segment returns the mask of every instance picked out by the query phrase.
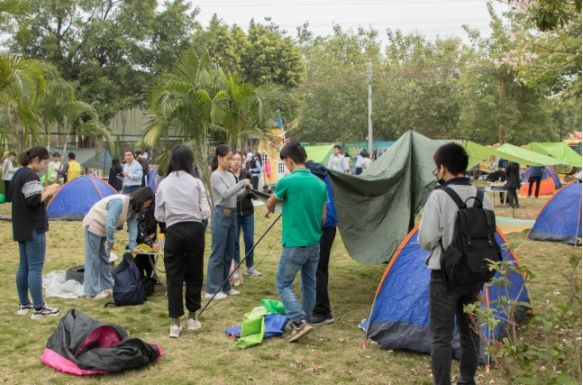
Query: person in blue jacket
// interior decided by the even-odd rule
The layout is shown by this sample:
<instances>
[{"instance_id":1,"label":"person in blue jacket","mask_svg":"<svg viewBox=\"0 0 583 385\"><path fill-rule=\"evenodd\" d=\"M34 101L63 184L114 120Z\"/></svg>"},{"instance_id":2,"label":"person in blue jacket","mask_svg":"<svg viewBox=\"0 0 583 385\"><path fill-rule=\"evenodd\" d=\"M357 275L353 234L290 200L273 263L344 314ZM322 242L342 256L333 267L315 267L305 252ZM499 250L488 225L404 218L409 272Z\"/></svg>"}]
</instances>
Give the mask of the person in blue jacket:
<instances>
[{"instance_id":1,"label":"person in blue jacket","mask_svg":"<svg viewBox=\"0 0 583 385\"><path fill-rule=\"evenodd\" d=\"M320 241L320 256L316 276L316 304L314 308L313 313L309 320L309 324L316 325L330 324L335 321L332 315L328 291L329 265L331 250L336 235L337 219L337 214L334 200L334 196L327 168L322 165L309 160L305 165L314 175L319 177L325 182L328 196L326 216L326 220L322 228L322 235Z\"/></svg>"}]
</instances>

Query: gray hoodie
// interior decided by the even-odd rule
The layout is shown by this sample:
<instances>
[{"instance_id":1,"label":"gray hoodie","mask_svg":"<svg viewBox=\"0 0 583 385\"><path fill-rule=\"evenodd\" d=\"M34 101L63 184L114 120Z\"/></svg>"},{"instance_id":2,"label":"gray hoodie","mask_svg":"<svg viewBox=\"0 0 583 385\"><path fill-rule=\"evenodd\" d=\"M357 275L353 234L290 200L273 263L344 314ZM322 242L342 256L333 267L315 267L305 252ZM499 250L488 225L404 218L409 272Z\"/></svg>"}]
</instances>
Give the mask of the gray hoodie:
<instances>
[{"instance_id":1,"label":"gray hoodie","mask_svg":"<svg viewBox=\"0 0 583 385\"><path fill-rule=\"evenodd\" d=\"M441 270L440 264L441 248L439 243L442 239L443 248L446 250L453 240L454 227L457 215L458 209L457 205L445 191L438 189L431 192L424 207L418 234L418 242L422 248L431 252L427 262L428 268L432 270ZM460 197L465 202L468 198L477 196L477 189L471 185L449 184L448 187L452 188ZM489 199L484 195L483 205L485 209L493 210L493 207ZM473 205L474 200L470 200L467 205Z\"/></svg>"}]
</instances>

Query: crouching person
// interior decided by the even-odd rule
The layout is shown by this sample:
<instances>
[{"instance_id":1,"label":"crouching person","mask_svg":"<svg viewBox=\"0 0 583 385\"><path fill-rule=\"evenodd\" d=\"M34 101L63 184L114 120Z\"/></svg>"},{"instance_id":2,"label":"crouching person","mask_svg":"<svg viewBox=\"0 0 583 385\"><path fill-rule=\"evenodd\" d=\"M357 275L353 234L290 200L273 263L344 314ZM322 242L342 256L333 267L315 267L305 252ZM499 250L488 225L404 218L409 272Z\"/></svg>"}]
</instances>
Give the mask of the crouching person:
<instances>
[{"instance_id":1,"label":"crouching person","mask_svg":"<svg viewBox=\"0 0 583 385\"><path fill-rule=\"evenodd\" d=\"M114 237L115 229L123 226L124 222L127 222L129 237L129 249L133 251L136 247L137 231L137 218L140 212L148 207L154 199L154 194L148 186L137 190L129 195L117 194L106 197L95 204L86 215L83 220L85 246L84 295L97 300L106 298L111 295L114 281L111 273L110 254L115 242Z\"/></svg>"},{"instance_id":2,"label":"crouching person","mask_svg":"<svg viewBox=\"0 0 583 385\"><path fill-rule=\"evenodd\" d=\"M446 287L446 278L440 263L443 253L453 241L456 220L459 208L456 203L444 189L437 189L430 194L423 210L418 237L421 247L431 252L427 262L431 275L429 286L430 304L431 358L434 385L451 385L451 375L452 343L455 322L456 318L461 344L460 375L457 385L475 385L474 378L478 365L480 338L472 317L464 312L464 306L477 301L482 284L478 283L465 286ZM442 186L447 186L465 203L468 199L469 205L479 195L476 188L471 185L470 179L465 176L468 163L468 156L463 147L453 142L440 147L434 155L436 167L434 174ZM484 197L482 201L484 209L492 210L492 204Z\"/></svg>"},{"instance_id":3,"label":"crouching person","mask_svg":"<svg viewBox=\"0 0 583 385\"><path fill-rule=\"evenodd\" d=\"M292 330L288 342L295 342L312 331L312 326L307 322L314 309L316 298L316 273L318 266L322 226L326 218L327 191L325 183L309 171L305 166L307 155L305 150L299 143L289 143L280 151L280 157L291 173L280 180L277 184L273 195L267 200L267 208L269 213L273 213L277 203L281 201L283 210L282 243L283 249L279 264L277 276L277 287L288 316L292 323ZM298 301L293 290L293 283L298 272L301 274L302 305Z\"/></svg>"}]
</instances>

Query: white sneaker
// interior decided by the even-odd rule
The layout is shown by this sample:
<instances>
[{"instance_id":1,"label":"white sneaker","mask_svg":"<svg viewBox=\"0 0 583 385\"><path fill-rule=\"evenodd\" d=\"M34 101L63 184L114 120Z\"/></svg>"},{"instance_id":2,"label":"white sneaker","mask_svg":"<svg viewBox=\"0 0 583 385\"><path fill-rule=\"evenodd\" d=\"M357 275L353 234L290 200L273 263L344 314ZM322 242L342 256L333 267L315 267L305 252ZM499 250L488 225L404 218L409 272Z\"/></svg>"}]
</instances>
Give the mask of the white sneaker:
<instances>
[{"instance_id":1,"label":"white sneaker","mask_svg":"<svg viewBox=\"0 0 583 385\"><path fill-rule=\"evenodd\" d=\"M179 338L180 334L182 329L181 326L172 324L170 327L170 331L169 336L171 338Z\"/></svg>"},{"instance_id":2,"label":"white sneaker","mask_svg":"<svg viewBox=\"0 0 583 385\"><path fill-rule=\"evenodd\" d=\"M43 304L43 307L39 310L34 309L30 319L34 320L38 320L44 318L48 316L55 316L59 314L59 309L57 308L52 308L45 304Z\"/></svg>"},{"instance_id":3,"label":"white sneaker","mask_svg":"<svg viewBox=\"0 0 583 385\"><path fill-rule=\"evenodd\" d=\"M262 273L258 271L253 267L251 267L247 269L244 274L248 276L252 276L257 277L262 276Z\"/></svg>"},{"instance_id":4,"label":"white sneaker","mask_svg":"<svg viewBox=\"0 0 583 385\"><path fill-rule=\"evenodd\" d=\"M33 304L29 303L25 305L19 305L16 314L20 316L25 315L27 315L29 312L34 310Z\"/></svg>"},{"instance_id":5,"label":"white sneaker","mask_svg":"<svg viewBox=\"0 0 583 385\"><path fill-rule=\"evenodd\" d=\"M229 296L233 296L240 295L240 292L237 290L232 288L229 292L225 293Z\"/></svg>"},{"instance_id":6,"label":"white sneaker","mask_svg":"<svg viewBox=\"0 0 583 385\"><path fill-rule=\"evenodd\" d=\"M191 331L197 330L201 328L202 326L201 322L195 319L193 319L189 318L187 321L187 329Z\"/></svg>"},{"instance_id":7,"label":"white sneaker","mask_svg":"<svg viewBox=\"0 0 583 385\"><path fill-rule=\"evenodd\" d=\"M109 297L113 294L113 290L111 289L106 289L101 292L93 297L94 300L100 300L105 299Z\"/></svg>"},{"instance_id":8,"label":"white sneaker","mask_svg":"<svg viewBox=\"0 0 583 385\"><path fill-rule=\"evenodd\" d=\"M218 292L214 298L216 300L223 300L227 298L228 297L225 293L221 292ZM205 293L205 299L210 300L212 297L213 299L213 294L209 293Z\"/></svg>"}]
</instances>

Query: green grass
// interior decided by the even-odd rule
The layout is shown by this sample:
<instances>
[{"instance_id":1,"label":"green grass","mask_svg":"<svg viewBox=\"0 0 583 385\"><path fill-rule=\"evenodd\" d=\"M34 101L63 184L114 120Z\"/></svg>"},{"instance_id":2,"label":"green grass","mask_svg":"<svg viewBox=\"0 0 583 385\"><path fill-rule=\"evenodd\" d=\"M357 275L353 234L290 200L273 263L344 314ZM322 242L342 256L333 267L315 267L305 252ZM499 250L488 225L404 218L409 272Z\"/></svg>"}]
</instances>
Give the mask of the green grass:
<instances>
[{"instance_id":1,"label":"green grass","mask_svg":"<svg viewBox=\"0 0 583 385\"><path fill-rule=\"evenodd\" d=\"M0 356L0 383L5 384L146 384L360 384L432 384L429 356L410 352L395 352L386 350L371 342L368 348L363 347L363 333L356 327L359 321L368 316L376 287L385 269L385 265L370 266L358 264L348 256L339 236L334 244L330 270L330 293L336 324L320 327L297 345L278 338L267 340L260 346L240 351L223 332L226 327L239 324L244 313L257 305L260 298L276 298L275 275L280 251L279 240L279 225L266 237L256 252L256 267L265 274L261 279L246 279L241 296L216 303L202 316L203 328L197 332L185 332L180 339L172 340L167 337L168 324L165 294L160 290L143 306L104 309L104 301L96 302L86 299L68 300L48 298L50 304L60 307L63 314L70 308L76 308L100 320L116 323L128 329L131 335L163 345L165 355L159 362L142 370L102 377L80 378L61 374L40 364L39 357L48 338L58 323L59 318L37 321L14 315L17 299L14 278L18 263L17 244L11 240L11 223L0 221L0 289L4 294L0 299L1 324L0 337L4 351ZM568 270L567 255L581 250L564 244L533 242L528 240L525 234L511 234L509 237L522 261L542 273L528 288L535 312L544 311L547 301L558 301L566 288L561 274ZM62 270L84 261L82 232L80 222L52 222L47 238L47 256L44 272ZM486 374L481 368L477 379L479 384L502 384L500 377L495 368ZM256 235L261 234L272 221L262 217L264 210L258 209ZM544 202L531 200L526 203L525 215L532 218ZM0 214L9 215L9 205L0 205ZM207 238L207 258L211 238Z\"/></svg>"}]
</instances>

